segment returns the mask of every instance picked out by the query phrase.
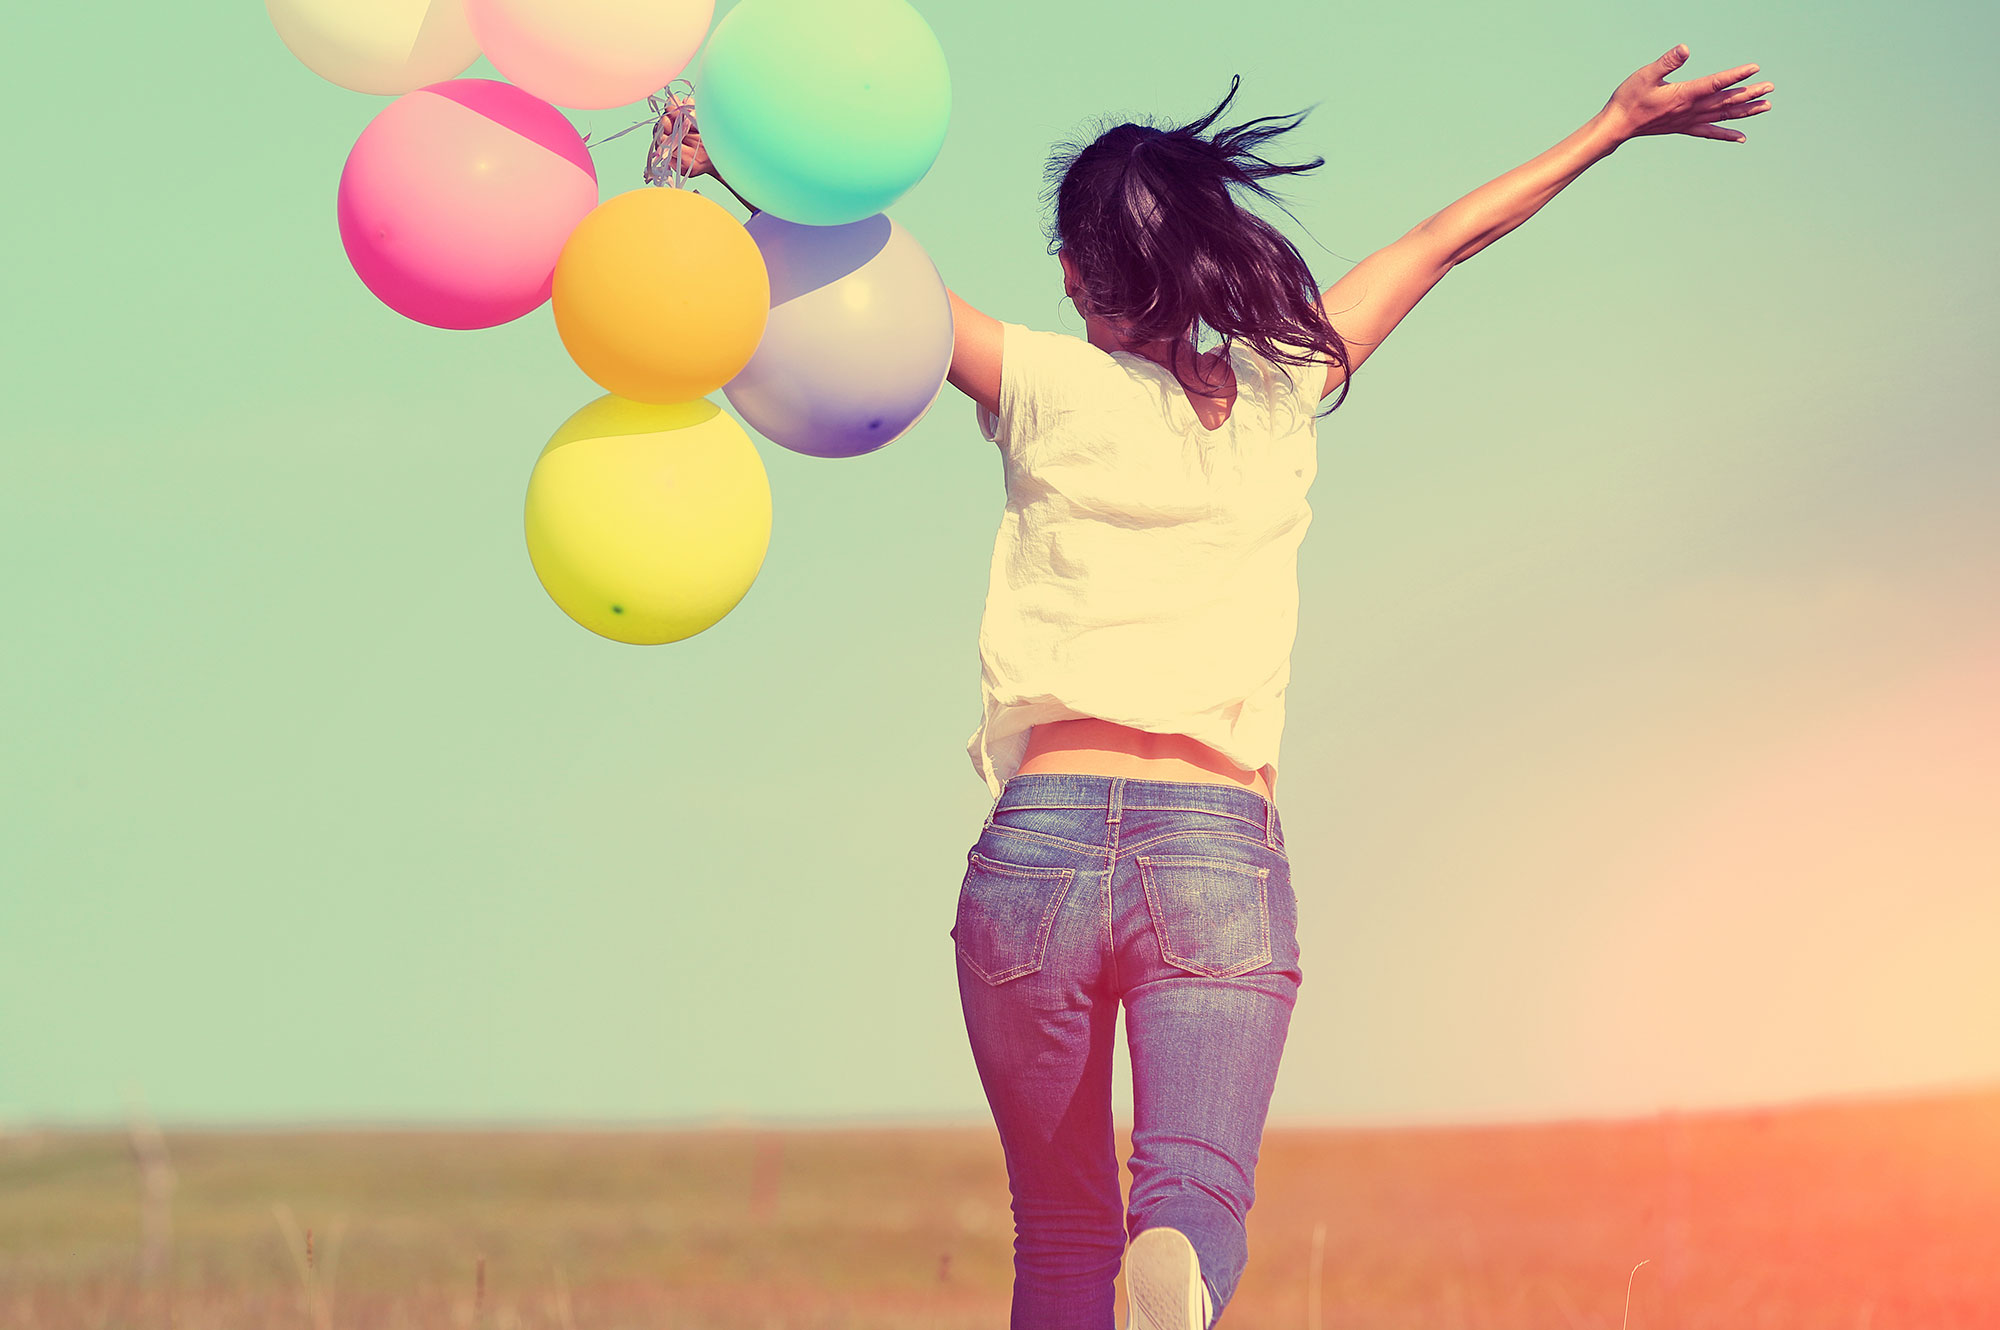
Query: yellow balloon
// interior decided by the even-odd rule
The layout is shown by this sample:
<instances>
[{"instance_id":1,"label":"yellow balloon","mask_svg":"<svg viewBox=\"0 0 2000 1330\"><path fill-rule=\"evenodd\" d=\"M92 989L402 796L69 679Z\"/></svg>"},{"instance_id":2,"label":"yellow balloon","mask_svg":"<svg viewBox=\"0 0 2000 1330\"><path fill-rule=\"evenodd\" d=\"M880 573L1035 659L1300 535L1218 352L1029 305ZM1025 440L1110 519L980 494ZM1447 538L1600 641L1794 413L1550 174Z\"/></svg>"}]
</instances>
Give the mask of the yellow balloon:
<instances>
[{"instance_id":1,"label":"yellow balloon","mask_svg":"<svg viewBox=\"0 0 2000 1330\"><path fill-rule=\"evenodd\" d=\"M579 368L611 393L642 403L677 403L705 397L735 378L756 351L769 317L770 281L762 255L747 229L715 202L685 189L647 186L612 197L590 212L569 236L555 267L551 303L560 338Z\"/></svg>"},{"instance_id":2,"label":"yellow balloon","mask_svg":"<svg viewBox=\"0 0 2000 1330\"><path fill-rule=\"evenodd\" d=\"M740 602L758 575L769 545L773 511L768 476L751 438L734 419L707 400L650 405L608 395L589 403L562 425L542 451L530 476L525 507L525 538L536 574L554 602L580 625L614 641L649 646L685 639L714 625Z\"/></svg>"}]
</instances>

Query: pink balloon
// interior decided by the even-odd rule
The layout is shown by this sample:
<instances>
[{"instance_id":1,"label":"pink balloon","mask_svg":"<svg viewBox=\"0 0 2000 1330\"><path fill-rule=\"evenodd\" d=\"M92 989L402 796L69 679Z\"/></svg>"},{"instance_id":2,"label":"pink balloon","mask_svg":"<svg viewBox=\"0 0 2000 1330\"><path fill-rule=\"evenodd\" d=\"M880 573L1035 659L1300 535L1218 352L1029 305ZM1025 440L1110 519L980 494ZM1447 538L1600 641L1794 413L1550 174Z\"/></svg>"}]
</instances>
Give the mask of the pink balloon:
<instances>
[{"instance_id":1,"label":"pink balloon","mask_svg":"<svg viewBox=\"0 0 2000 1330\"><path fill-rule=\"evenodd\" d=\"M456 329L490 327L521 317L550 297L555 264L569 235L599 201L595 166L581 137L557 108L505 82L454 78L403 94L367 125L347 158L339 185L338 217L342 243L357 274L373 294L398 313L431 326Z\"/></svg>"}]
</instances>

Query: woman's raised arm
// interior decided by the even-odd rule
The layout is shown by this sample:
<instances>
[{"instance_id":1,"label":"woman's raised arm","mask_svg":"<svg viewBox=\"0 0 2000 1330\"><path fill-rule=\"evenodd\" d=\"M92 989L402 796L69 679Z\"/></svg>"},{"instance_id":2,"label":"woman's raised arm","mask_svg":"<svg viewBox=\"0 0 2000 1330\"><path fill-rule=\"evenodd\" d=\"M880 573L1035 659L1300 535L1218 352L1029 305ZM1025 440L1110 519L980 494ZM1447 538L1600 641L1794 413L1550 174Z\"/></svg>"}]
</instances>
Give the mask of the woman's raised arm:
<instances>
[{"instance_id":1,"label":"woman's raised arm","mask_svg":"<svg viewBox=\"0 0 2000 1330\"><path fill-rule=\"evenodd\" d=\"M1769 102L1748 100L1770 90L1769 83L1732 90L1729 86L1758 71L1750 65L1678 84L1664 84L1665 75L1686 61L1680 46L1623 80L1601 112L1564 140L1528 162L1486 184L1411 229L1406 235L1364 259L1321 295L1323 308L1348 347L1348 366L1329 365L1321 396L1332 394L1375 350L1448 271L1525 221L1587 168L1633 137L1676 133L1741 142L1745 136L1709 122L1744 117L1769 108Z\"/></svg>"},{"instance_id":2,"label":"woman's raised arm","mask_svg":"<svg viewBox=\"0 0 2000 1330\"><path fill-rule=\"evenodd\" d=\"M1747 136L1713 122L1750 116L1770 108L1769 100L1750 100L1772 90L1770 83L1733 89L1731 85L1758 72L1755 63L1679 83L1665 84L1665 76L1685 63L1689 53L1678 45L1657 60L1635 71L1619 85L1601 111L1568 137L1535 158L1478 188L1420 224L1420 229L1445 248L1453 264L1462 262L1523 223L1586 169L1629 140L1643 136L1679 133L1731 142L1744 142Z\"/></svg>"}]
</instances>

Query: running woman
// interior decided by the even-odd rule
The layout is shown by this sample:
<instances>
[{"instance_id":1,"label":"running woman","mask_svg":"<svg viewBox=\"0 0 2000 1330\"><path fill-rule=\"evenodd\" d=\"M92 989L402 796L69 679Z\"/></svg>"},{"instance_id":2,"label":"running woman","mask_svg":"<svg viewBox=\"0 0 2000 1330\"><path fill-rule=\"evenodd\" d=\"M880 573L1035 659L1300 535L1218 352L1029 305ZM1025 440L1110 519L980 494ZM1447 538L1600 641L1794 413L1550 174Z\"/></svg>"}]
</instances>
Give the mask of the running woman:
<instances>
[{"instance_id":1,"label":"running woman","mask_svg":"<svg viewBox=\"0 0 2000 1330\"><path fill-rule=\"evenodd\" d=\"M1209 132L1238 89L1200 120L1173 127L1121 122L1049 161L1050 241L1084 338L999 321L951 294L956 343L948 381L973 400L978 429L999 450L1007 490L981 625L982 715L967 752L994 799L966 865L951 929L965 1028L1005 1154L1015 1228L1011 1330L1110 1330L1121 1263L1131 1330L1204 1330L1228 1305L1248 1261L1246 1224L1261 1137L1301 978L1296 903L1274 790L1297 608L1296 555L1309 523L1319 404L1338 389L1342 405L1355 372L1443 276L1524 222L1585 170L1635 138L1675 134L1742 143L1725 122L1769 110L1772 85L1737 86L1757 65L1669 83L1689 55L1681 45L1623 79L1599 113L1559 143L1424 220L1321 291L1299 251L1233 193L1325 164L1275 165L1257 151L1307 113ZM1134 1083L1130 1201L1121 1203L1111 1106L1112 1047L1121 1004ZM1222 339L1213 351L1197 349L1204 326Z\"/></svg>"}]
</instances>

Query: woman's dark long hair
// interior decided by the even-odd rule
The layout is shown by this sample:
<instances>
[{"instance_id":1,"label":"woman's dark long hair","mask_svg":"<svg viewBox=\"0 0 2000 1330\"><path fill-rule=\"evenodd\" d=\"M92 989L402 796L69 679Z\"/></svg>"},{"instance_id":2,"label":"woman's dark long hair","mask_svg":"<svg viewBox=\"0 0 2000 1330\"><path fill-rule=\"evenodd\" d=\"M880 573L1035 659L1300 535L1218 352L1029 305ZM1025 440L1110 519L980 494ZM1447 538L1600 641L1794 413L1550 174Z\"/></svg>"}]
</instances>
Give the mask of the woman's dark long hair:
<instances>
[{"instance_id":1,"label":"woman's dark long hair","mask_svg":"<svg viewBox=\"0 0 2000 1330\"><path fill-rule=\"evenodd\" d=\"M1262 179L1308 172L1325 164L1322 156L1300 165L1272 164L1254 151L1266 141L1294 128L1311 109L1288 118L1269 116L1203 137L1237 93L1239 74L1221 103L1199 120L1170 129L1128 122L1117 124L1087 143L1073 140L1059 144L1046 169L1045 207L1054 202L1049 253L1067 252L1076 268L1084 310L1123 325L1130 346L1164 340L1188 342L1204 323L1229 344L1239 338L1269 360L1300 366L1309 358L1274 345L1279 339L1346 368L1349 362L1345 344L1327 318L1309 267L1287 237L1239 203L1228 187L1241 184L1276 202ZM1350 382L1345 377L1330 412L1344 402Z\"/></svg>"}]
</instances>

